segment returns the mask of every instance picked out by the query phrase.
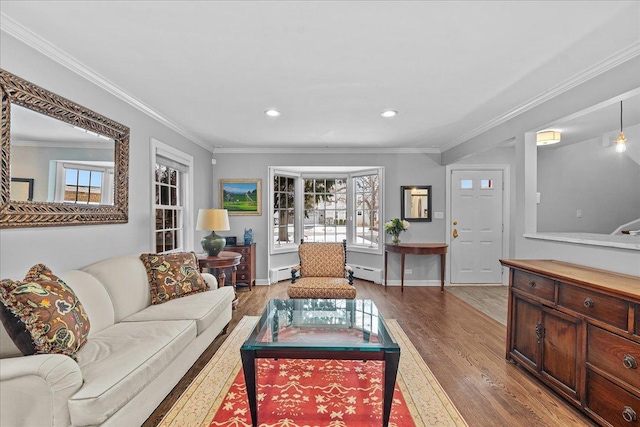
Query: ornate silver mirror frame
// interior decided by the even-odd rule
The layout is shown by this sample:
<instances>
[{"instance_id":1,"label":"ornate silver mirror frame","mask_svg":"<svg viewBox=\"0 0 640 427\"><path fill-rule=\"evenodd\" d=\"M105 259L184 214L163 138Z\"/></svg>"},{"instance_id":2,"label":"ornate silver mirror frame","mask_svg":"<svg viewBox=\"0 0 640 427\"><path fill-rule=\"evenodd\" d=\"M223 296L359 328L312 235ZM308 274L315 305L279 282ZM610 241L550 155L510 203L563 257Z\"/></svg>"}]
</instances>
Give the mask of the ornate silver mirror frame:
<instances>
[{"instance_id":1,"label":"ornate silver mirror frame","mask_svg":"<svg viewBox=\"0 0 640 427\"><path fill-rule=\"evenodd\" d=\"M1 148L2 146L0 177L0 228L34 227L126 223L128 219L128 173L129 151L129 128L1 69L0 70L0 84L2 95ZM11 144L11 105L18 105L75 126L112 138L115 142L114 165L114 186L113 205L83 205L68 203L21 201L11 200L10 190L11 184L10 160Z\"/></svg>"}]
</instances>

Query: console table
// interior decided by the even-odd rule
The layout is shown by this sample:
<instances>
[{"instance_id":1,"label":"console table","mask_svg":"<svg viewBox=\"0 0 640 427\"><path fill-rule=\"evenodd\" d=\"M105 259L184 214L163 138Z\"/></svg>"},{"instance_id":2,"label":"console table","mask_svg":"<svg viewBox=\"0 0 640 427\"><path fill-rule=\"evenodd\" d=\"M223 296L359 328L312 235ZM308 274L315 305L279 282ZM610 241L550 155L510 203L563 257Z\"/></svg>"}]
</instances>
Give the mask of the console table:
<instances>
[{"instance_id":1,"label":"console table","mask_svg":"<svg viewBox=\"0 0 640 427\"><path fill-rule=\"evenodd\" d=\"M444 292L445 272L445 268L446 256L448 245L443 243L401 243L396 245L392 244L385 244L385 289L387 285L387 268L388 254L389 252L401 254L401 293L403 291L405 264L405 254L422 255L440 255L441 261L441 292Z\"/></svg>"},{"instance_id":2,"label":"console table","mask_svg":"<svg viewBox=\"0 0 640 427\"><path fill-rule=\"evenodd\" d=\"M236 280L236 271L242 257L241 253L226 251L222 251L216 256L198 255L198 265L201 271L205 268L212 268L218 270L218 286L221 287L225 286L225 278L226 280L225 268L232 268L232 285L234 289L234 293L235 295L232 306L235 309L238 303L237 294L235 294Z\"/></svg>"}]
</instances>

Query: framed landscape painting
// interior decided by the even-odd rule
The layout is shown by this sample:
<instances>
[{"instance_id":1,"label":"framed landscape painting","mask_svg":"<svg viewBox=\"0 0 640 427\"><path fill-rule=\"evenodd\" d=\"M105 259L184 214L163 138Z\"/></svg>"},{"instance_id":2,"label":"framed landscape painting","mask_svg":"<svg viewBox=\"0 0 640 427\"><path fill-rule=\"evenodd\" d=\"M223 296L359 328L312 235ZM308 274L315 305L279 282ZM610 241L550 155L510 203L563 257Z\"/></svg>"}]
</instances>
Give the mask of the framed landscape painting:
<instances>
[{"instance_id":1,"label":"framed landscape painting","mask_svg":"<svg viewBox=\"0 0 640 427\"><path fill-rule=\"evenodd\" d=\"M220 204L223 209L227 209L229 215L261 215L261 179L220 179Z\"/></svg>"}]
</instances>

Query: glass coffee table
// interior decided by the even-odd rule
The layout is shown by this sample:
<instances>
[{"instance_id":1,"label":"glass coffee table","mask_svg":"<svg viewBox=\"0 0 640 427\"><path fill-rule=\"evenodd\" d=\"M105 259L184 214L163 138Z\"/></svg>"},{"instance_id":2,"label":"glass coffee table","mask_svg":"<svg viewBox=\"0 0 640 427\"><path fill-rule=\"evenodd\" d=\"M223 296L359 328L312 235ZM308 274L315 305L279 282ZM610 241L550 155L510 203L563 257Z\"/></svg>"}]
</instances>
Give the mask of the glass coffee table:
<instances>
[{"instance_id":1,"label":"glass coffee table","mask_svg":"<svg viewBox=\"0 0 640 427\"><path fill-rule=\"evenodd\" d=\"M372 300L319 299L269 300L256 326L241 348L241 354L251 416L253 426L258 426L257 395L257 374L255 360L259 358L369 360L384 360L383 419L383 426L388 426L400 354L400 348L389 334L384 321Z\"/></svg>"}]
</instances>

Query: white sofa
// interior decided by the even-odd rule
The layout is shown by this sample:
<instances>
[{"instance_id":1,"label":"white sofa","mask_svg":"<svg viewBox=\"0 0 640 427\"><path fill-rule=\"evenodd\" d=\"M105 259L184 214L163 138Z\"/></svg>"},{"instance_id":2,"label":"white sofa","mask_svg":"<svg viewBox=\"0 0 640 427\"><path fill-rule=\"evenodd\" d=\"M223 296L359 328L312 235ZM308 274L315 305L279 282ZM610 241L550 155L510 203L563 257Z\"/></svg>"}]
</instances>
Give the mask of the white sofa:
<instances>
[{"instance_id":1,"label":"white sofa","mask_svg":"<svg viewBox=\"0 0 640 427\"><path fill-rule=\"evenodd\" d=\"M138 257L131 255L111 258L91 265L81 270L74 270L59 276L73 289L90 319L90 331L87 342L77 354L77 362L63 354L22 356L9 337L4 327L0 327L0 427L31 426L138 426L143 423L209 345L226 327L231 319L234 294L232 287L217 288L215 276L203 274L211 289L203 292L151 306L149 287L145 267Z\"/></svg>"}]
</instances>

